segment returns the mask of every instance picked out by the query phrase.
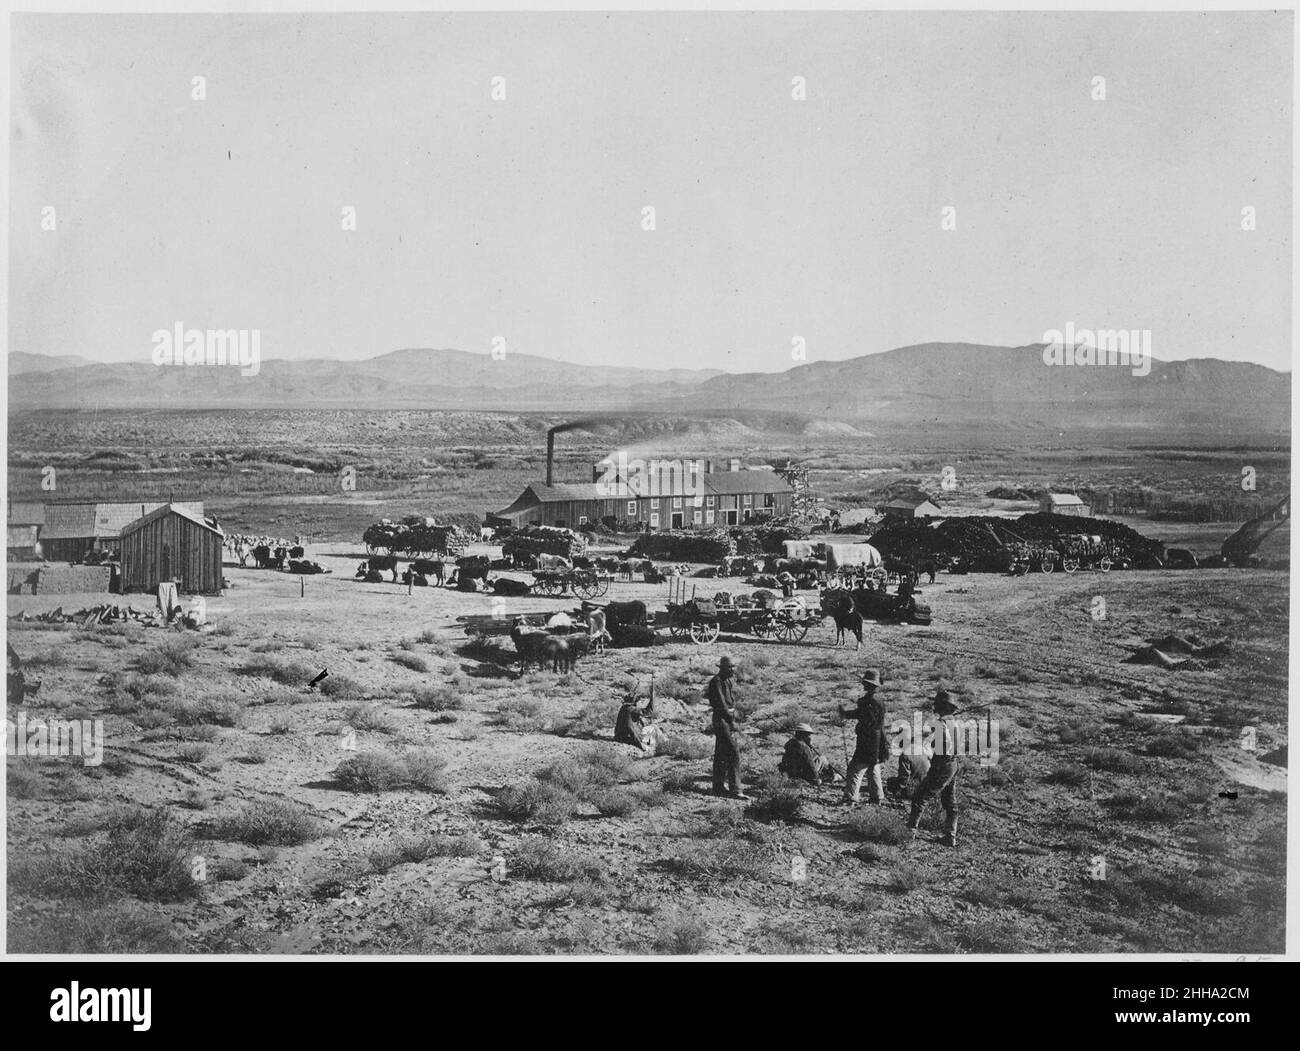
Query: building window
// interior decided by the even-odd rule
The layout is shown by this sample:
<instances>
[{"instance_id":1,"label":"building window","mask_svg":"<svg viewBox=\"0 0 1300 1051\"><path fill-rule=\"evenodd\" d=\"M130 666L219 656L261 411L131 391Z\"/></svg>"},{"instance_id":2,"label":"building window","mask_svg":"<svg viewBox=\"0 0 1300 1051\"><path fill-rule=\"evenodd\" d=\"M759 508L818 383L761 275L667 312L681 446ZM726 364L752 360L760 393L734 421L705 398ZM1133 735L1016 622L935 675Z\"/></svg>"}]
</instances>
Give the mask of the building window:
<instances>
[{"instance_id":1,"label":"building window","mask_svg":"<svg viewBox=\"0 0 1300 1051\"><path fill-rule=\"evenodd\" d=\"M705 512L706 524L714 525L715 519L715 511L710 509Z\"/></svg>"},{"instance_id":2,"label":"building window","mask_svg":"<svg viewBox=\"0 0 1300 1051\"><path fill-rule=\"evenodd\" d=\"M705 499L706 499L706 507L715 507L716 497L713 495L707 495Z\"/></svg>"},{"instance_id":3,"label":"building window","mask_svg":"<svg viewBox=\"0 0 1300 1051\"><path fill-rule=\"evenodd\" d=\"M634 500L629 500L627 507L627 514L629 518L637 516L637 502Z\"/></svg>"},{"instance_id":4,"label":"building window","mask_svg":"<svg viewBox=\"0 0 1300 1051\"><path fill-rule=\"evenodd\" d=\"M695 510L693 513L693 523L697 525L701 524L702 520L702 512L699 510Z\"/></svg>"},{"instance_id":5,"label":"building window","mask_svg":"<svg viewBox=\"0 0 1300 1051\"><path fill-rule=\"evenodd\" d=\"M682 497L674 497L673 500L672 506L674 510L681 509L683 505L682 501Z\"/></svg>"},{"instance_id":6,"label":"building window","mask_svg":"<svg viewBox=\"0 0 1300 1051\"><path fill-rule=\"evenodd\" d=\"M764 495L764 507L771 508L775 506L774 494L769 493Z\"/></svg>"},{"instance_id":7,"label":"building window","mask_svg":"<svg viewBox=\"0 0 1300 1051\"><path fill-rule=\"evenodd\" d=\"M753 502L753 498L752 494L745 494L743 497L743 504L747 507L751 506Z\"/></svg>"},{"instance_id":8,"label":"building window","mask_svg":"<svg viewBox=\"0 0 1300 1051\"><path fill-rule=\"evenodd\" d=\"M743 511L743 520L746 522L750 521L752 517L752 509L747 507Z\"/></svg>"},{"instance_id":9,"label":"building window","mask_svg":"<svg viewBox=\"0 0 1300 1051\"><path fill-rule=\"evenodd\" d=\"M660 516L658 511L652 511L650 515L650 526L653 528L659 528Z\"/></svg>"}]
</instances>

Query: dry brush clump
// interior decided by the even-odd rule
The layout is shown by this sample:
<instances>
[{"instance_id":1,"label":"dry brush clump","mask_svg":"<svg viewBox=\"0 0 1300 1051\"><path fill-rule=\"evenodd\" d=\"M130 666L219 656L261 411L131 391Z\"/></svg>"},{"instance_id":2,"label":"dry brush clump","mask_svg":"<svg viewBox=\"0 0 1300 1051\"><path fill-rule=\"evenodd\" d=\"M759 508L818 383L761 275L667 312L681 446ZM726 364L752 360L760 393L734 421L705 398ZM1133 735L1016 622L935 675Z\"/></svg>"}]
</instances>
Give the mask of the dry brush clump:
<instances>
[{"instance_id":1,"label":"dry brush clump","mask_svg":"<svg viewBox=\"0 0 1300 1051\"><path fill-rule=\"evenodd\" d=\"M881 845L895 846L911 840L911 833L901 816L893 811L875 808L870 808L854 812L846 822L846 826L853 835L867 842Z\"/></svg>"},{"instance_id":2,"label":"dry brush clump","mask_svg":"<svg viewBox=\"0 0 1300 1051\"><path fill-rule=\"evenodd\" d=\"M362 793L376 793L406 788L414 788L435 793L447 792L448 787L444 773L447 760L426 749L410 749L400 757L385 752L363 751L344 760L332 773L334 779L344 790Z\"/></svg>"},{"instance_id":3,"label":"dry brush clump","mask_svg":"<svg viewBox=\"0 0 1300 1051\"><path fill-rule=\"evenodd\" d=\"M702 759L712 755L714 748L713 742L704 734L672 733L662 738L658 746L657 755L678 759L693 760Z\"/></svg>"},{"instance_id":4,"label":"dry brush clump","mask_svg":"<svg viewBox=\"0 0 1300 1051\"><path fill-rule=\"evenodd\" d=\"M127 895L149 901L178 901L199 895L200 886L191 873L191 859L194 852L192 836L185 826L163 810L128 809L113 814L101 839L72 850L42 855L33 859L11 862L10 879L13 886L45 898L93 898L109 900Z\"/></svg>"},{"instance_id":5,"label":"dry brush clump","mask_svg":"<svg viewBox=\"0 0 1300 1051\"><path fill-rule=\"evenodd\" d=\"M304 809L294 804L276 800L260 800L247 805L237 814L217 820L210 827L210 835L217 839L240 842L253 846L293 846L311 841L321 834L320 826Z\"/></svg>"},{"instance_id":6,"label":"dry brush clump","mask_svg":"<svg viewBox=\"0 0 1300 1051\"><path fill-rule=\"evenodd\" d=\"M252 677L265 678L284 686L295 687L304 687L319 673L320 669L299 661L261 656L257 656L247 662L237 670L239 674Z\"/></svg>"},{"instance_id":7,"label":"dry brush clump","mask_svg":"<svg viewBox=\"0 0 1300 1051\"><path fill-rule=\"evenodd\" d=\"M390 653L390 661L417 673L428 673L429 665L426 659L416 654L401 650Z\"/></svg>"},{"instance_id":8,"label":"dry brush clump","mask_svg":"<svg viewBox=\"0 0 1300 1051\"><path fill-rule=\"evenodd\" d=\"M391 717L380 706L373 704L359 704L350 709L344 717L344 724L359 732L371 732L385 734L394 734L397 728Z\"/></svg>"},{"instance_id":9,"label":"dry brush clump","mask_svg":"<svg viewBox=\"0 0 1300 1051\"><path fill-rule=\"evenodd\" d=\"M180 637L164 641L138 655L135 662L135 670L144 675L166 675L176 678L193 667L196 642L192 638Z\"/></svg>"},{"instance_id":10,"label":"dry brush clump","mask_svg":"<svg viewBox=\"0 0 1300 1051\"><path fill-rule=\"evenodd\" d=\"M132 900L106 905L102 903L77 904L61 909L55 917L35 915L13 919L8 931L8 947L10 952L91 955L178 954L188 951L182 938L167 918Z\"/></svg>"},{"instance_id":11,"label":"dry brush clump","mask_svg":"<svg viewBox=\"0 0 1300 1051\"><path fill-rule=\"evenodd\" d=\"M598 883L604 882L608 876L604 867L598 860L578 853L557 843L551 837L527 836L522 838L506 856L507 873L526 879L553 882L566 882L580 879Z\"/></svg>"},{"instance_id":12,"label":"dry brush clump","mask_svg":"<svg viewBox=\"0 0 1300 1051\"><path fill-rule=\"evenodd\" d=\"M460 710L464 707L463 693L445 684L437 686L425 686L402 694L402 698L409 698L410 703L417 709L439 713Z\"/></svg>"},{"instance_id":13,"label":"dry brush clump","mask_svg":"<svg viewBox=\"0 0 1300 1051\"><path fill-rule=\"evenodd\" d=\"M662 917L657 921L653 943L655 951L662 954L676 956L698 955L705 952L711 947L712 939L708 925L696 914L677 910Z\"/></svg>"}]
</instances>

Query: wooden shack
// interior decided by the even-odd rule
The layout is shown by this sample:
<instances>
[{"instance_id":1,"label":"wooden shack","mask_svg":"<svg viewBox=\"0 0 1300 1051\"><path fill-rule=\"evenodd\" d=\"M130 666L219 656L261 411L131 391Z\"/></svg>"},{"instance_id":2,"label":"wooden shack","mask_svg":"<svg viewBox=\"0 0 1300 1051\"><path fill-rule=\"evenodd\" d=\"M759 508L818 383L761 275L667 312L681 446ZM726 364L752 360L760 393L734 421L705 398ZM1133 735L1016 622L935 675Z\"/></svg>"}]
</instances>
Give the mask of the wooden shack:
<instances>
[{"instance_id":1,"label":"wooden shack","mask_svg":"<svg viewBox=\"0 0 1300 1051\"><path fill-rule=\"evenodd\" d=\"M189 510L174 504L166 504L121 528L121 592L154 592L161 581L176 581L180 592L187 594L219 594L222 587L222 559L224 535L219 528Z\"/></svg>"}]
</instances>

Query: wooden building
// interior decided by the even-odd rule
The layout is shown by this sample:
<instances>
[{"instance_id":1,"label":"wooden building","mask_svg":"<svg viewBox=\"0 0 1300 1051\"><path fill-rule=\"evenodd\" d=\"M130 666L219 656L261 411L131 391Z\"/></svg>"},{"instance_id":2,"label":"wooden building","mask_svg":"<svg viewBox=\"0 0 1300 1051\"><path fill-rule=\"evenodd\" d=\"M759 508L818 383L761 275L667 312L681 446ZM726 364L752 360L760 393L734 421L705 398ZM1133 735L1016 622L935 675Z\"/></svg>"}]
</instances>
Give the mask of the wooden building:
<instances>
[{"instance_id":1,"label":"wooden building","mask_svg":"<svg viewBox=\"0 0 1300 1051\"><path fill-rule=\"evenodd\" d=\"M122 529L138 518L168 505L157 501L139 502L89 502L45 503L44 508L44 521L39 534L42 556L49 561L79 562L90 552L117 556ZM202 518L203 502L179 502L170 505Z\"/></svg>"},{"instance_id":2,"label":"wooden building","mask_svg":"<svg viewBox=\"0 0 1300 1051\"><path fill-rule=\"evenodd\" d=\"M899 493L887 502L880 506L879 510L888 518L917 518L938 517L943 515L941 508L921 489L909 489Z\"/></svg>"},{"instance_id":3,"label":"wooden building","mask_svg":"<svg viewBox=\"0 0 1300 1051\"><path fill-rule=\"evenodd\" d=\"M1040 512L1059 515L1089 517L1092 513L1090 506L1083 502L1081 498L1074 494L1056 493L1046 493L1040 499L1039 504Z\"/></svg>"},{"instance_id":4,"label":"wooden building","mask_svg":"<svg viewBox=\"0 0 1300 1051\"><path fill-rule=\"evenodd\" d=\"M510 506L487 516L488 525L524 526L531 523L577 529L600 522L620 530L655 531L709 529L755 522L790 513L793 490L788 482L773 471L740 469L734 460L730 471L692 471L687 478L678 470L658 475L648 495L630 488L622 495L611 495L611 488L618 492L620 482L530 484Z\"/></svg>"},{"instance_id":5,"label":"wooden building","mask_svg":"<svg viewBox=\"0 0 1300 1051\"><path fill-rule=\"evenodd\" d=\"M179 592L187 594L219 594L222 587L222 557L224 535L221 529L179 505L168 503L123 527L120 538L121 588L123 593L156 591L159 582L176 580Z\"/></svg>"}]
</instances>

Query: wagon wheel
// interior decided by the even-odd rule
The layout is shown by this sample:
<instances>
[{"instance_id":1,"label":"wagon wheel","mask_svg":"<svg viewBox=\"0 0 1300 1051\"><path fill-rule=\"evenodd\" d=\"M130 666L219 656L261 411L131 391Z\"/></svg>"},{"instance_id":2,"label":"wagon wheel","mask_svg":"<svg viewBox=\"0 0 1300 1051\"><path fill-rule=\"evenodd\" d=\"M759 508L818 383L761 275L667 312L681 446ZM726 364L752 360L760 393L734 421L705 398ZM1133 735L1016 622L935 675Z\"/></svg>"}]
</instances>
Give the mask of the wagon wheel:
<instances>
[{"instance_id":1,"label":"wagon wheel","mask_svg":"<svg viewBox=\"0 0 1300 1051\"><path fill-rule=\"evenodd\" d=\"M610 580L608 576L601 576L594 579L595 589L593 597L598 597L603 596L608 593L610 585Z\"/></svg>"},{"instance_id":2,"label":"wagon wheel","mask_svg":"<svg viewBox=\"0 0 1300 1051\"><path fill-rule=\"evenodd\" d=\"M1108 573L1113 565L1112 560L1108 557L1103 557L1100 561L1099 566L1101 573Z\"/></svg>"},{"instance_id":3,"label":"wagon wheel","mask_svg":"<svg viewBox=\"0 0 1300 1051\"><path fill-rule=\"evenodd\" d=\"M536 586L540 593L547 596L554 596L562 593L563 587L559 582L552 578L548 577L543 577L538 579Z\"/></svg>"},{"instance_id":4,"label":"wagon wheel","mask_svg":"<svg viewBox=\"0 0 1300 1051\"><path fill-rule=\"evenodd\" d=\"M749 626L751 634L759 638L768 638L772 633L773 625L771 617L754 618L751 622Z\"/></svg>"},{"instance_id":5,"label":"wagon wheel","mask_svg":"<svg viewBox=\"0 0 1300 1051\"><path fill-rule=\"evenodd\" d=\"M791 621L786 625L787 631L786 641L798 643L802 641L806 636L810 627L807 622L795 621Z\"/></svg>"},{"instance_id":6,"label":"wagon wheel","mask_svg":"<svg viewBox=\"0 0 1300 1051\"><path fill-rule=\"evenodd\" d=\"M687 633L689 625L679 612L675 611L670 611L669 618L669 629L671 637L680 637Z\"/></svg>"},{"instance_id":7,"label":"wagon wheel","mask_svg":"<svg viewBox=\"0 0 1300 1051\"><path fill-rule=\"evenodd\" d=\"M690 624L689 631L692 641L699 645L709 644L715 641L721 632L717 621L695 621Z\"/></svg>"},{"instance_id":8,"label":"wagon wheel","mask_svg":"<svg viewBox=\"0 0 1300 1051\"><path fill-rule=\"evenodd\" d=\"M876 582L877 586L888 583L889 575L888 571L883 567L878 567L872 571L871 576Z\"/></svg>"},{"instance_id":9,"label":"wagon wheel","mask_svg":"<svg viewBox=\"0 0 1300 1051\"><path fill-rule=\"evenodd\" d=\"M598 580L593 576L583 575L572 579L572 586L575 594L579 597L587 599L593 598L601 594Z\"/></svg>"},{"instance_id":10,"label":"wagon wheel","mask_svg":"<svg viewBox=\"0 0 1300 1051\"><path fill-rule=\"evenodd\" d=\"M1072 574L1078 570L1079 566L1078 560L1073 558L1065 558L1063 561L1063 569L1068 574Z\"/></svg>"},{"instance_id":11,"label":"wagon wheel","mask_svg":"<svg viewBox=\"0 0 1300 1051\"><path fill-rule=\"evenodd\" d=\"M1039 568L1042 573L1049 574L1053 572L1055 568L1055 559L1050 556L1044 556L1040 562Z\"/></svg>"}]
</instances>

